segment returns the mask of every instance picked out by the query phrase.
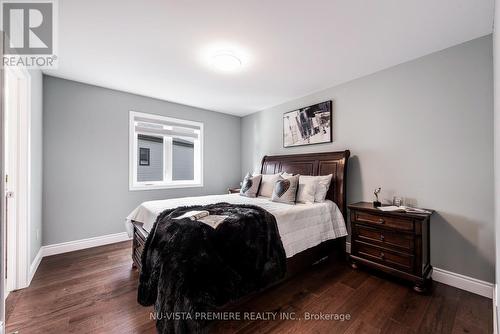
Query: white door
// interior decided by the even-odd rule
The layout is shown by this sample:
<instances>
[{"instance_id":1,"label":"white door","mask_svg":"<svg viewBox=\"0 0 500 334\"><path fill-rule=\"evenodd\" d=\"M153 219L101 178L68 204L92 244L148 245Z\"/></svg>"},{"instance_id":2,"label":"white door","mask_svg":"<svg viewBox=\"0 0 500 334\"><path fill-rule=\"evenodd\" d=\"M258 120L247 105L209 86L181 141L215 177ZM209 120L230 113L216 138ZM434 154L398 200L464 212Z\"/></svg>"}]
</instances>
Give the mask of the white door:
<instances>
[{"instance_id":1,"label":"white door","mask_svg":"<svg viewBox=\"0 0 500 334\"><path fill-rule=\"evenodd\" d=\"M6 295L16 288L16 243L17 235L16 230L17 210L18 164L19 160L18 156L19 108L19 80L15 74L11 71L7 70L5 73L5 85L6 89L5 104L5 173L4 177L5 183L5 221L6 223L4 248L5 260L5 289Z\"/></svg>"},{"instance_id":2,"label":"white door","mask_svg":"<svg viewBox=\"0 0 500 334\"><path fill-rule=\"evenodd\" d=\"M7 70L5 80L6 93L5 118L5 173L4 177L5 183L5 218L6 226L4 255L5 253L5 279L6 285L5 287L6 295L16 288L16 268L15 264L16 260L16 243L17 235L16 231L17 209L17 190L18 154L19 106L19 80L15 74L11 71Z\"/></svg>"},{"instance_id":3,"label":"white door","mask_svg":"<svg viewBox=\"0 0 500 334\"><path fill-rule=\"evenodd\" d=\"M5 94L4 114L5 124L4 148L5 168L3 177L5 182L5 192L3 198L5 202L4 218L5 224L4 242L5 298L10 291L26 287L28 283L29 258L29 203L30 199L29 186L30 179L29 142L30 116L29 75L26 71L6 68L4 72Z\"/></svg>"}]
</instances>

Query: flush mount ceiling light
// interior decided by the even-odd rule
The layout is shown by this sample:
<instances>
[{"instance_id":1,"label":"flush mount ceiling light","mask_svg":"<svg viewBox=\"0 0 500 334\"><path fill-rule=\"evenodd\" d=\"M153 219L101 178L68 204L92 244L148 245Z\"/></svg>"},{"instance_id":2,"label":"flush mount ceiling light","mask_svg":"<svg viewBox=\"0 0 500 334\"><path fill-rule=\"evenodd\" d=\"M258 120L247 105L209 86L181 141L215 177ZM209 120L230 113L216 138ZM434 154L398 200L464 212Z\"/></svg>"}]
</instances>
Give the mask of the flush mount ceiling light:
<instances>
[{"instance_id":1,"label":"flush mount ceiling light","mask_svg":"<svg viewBox=\"0 0 500 334\"><path fill-rule=\"evenodd\" d=\"M221 74L233 74L245 72L252 68L254 63L252 53L244 46L234 42L228 41L214 41L200 48L197 53L197 57L200 64L205 68Z\"/></svg>"},{"instance_id":2,"label":"flush mount ceiling light","mask_svg":"<svg viewBox=\"0 0 500 334\"><path fill-rule=\"evenodd\" d=\"M226 72L235 72L241 69L242 65L242 60L231 52L225 51L221 51L213 55L211 64L213 68L219 71Z\"/></svg>"}]
</instances>

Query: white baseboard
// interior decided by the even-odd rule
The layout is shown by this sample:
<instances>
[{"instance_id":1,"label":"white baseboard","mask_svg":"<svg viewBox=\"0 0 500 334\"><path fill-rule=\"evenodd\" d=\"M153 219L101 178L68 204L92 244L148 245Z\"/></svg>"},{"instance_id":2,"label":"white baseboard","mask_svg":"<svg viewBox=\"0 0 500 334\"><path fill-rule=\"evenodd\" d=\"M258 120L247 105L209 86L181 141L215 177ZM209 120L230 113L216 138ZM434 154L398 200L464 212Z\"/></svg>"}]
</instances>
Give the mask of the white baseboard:
<instances>
[{"instance_id":1,"label":"white baseboard","mask_svg":"<svg viewBox=\"0 0 500 334\"><path fill-rule=\"evenodd\" d=\"M43 245L39 250L37 254L30 267L30 268L27 285L29 286L35 274L37 269L40 264L43 257Z\"/></svg>"},{"instance_id":2,"label":"white baseboard","mask_svg":"<svg viewBox=\"0 0 500 334\"><path fill-rule=\"evenodd\" d=\"M27 286L29 286L43 258L49 256L64 253L110 244L125 241L132 240L125 231L119 233L96 237L49 245L41 247L38 252L30 267Z\"/></svg>"},{"instance_id":3,"label":"white baseboard","mask_svg":"<svg viewBox=\"0 0 500 334\"><path fill-rule=\"evenodd\" d=\"M126 232L121 232L119 233L96 237L49 245L41 247L38 252L30 267L27 286L29 286L43 258L48 256L70 252L100 246L131 240L131 239Z\"/></svg>"},{"instance_id":4,"label":"white baseboard","mask_svg":"<svg viewBox=\"0 0 500 334\"><path fill-rule=\"evenodd\" d=\"M463 275L438 268L434 267L432 277L435 281L458 288L467 291L489 298L494 299L494 284ZM351 243L346 241L346 252L350 255L351 247Z\"/></svg>"},{"instance_id":5,"label":"white baseboard","mask_svg":"<svg viewBox=\"0 0 500 334\"><path fill-rule=\"evenodd\" d=\"M122 232L114 234L97 237L50 245L42 246L31 266L29 281L30 283L42 258L48 256L69 252L110 244L129 240L131 239L126 232ZM432 277L436 281L445 284L467 291L492 299L494 298L494 284L456 273L451 272L446 270L434 267ZM346 253L350 253L351 244L346 242Z\"/></svg>"},{"instance_id":6,"label":"white baseboard","mask_svg":"<svg viewBox=\"0 0 500 334\"><path fill-rule=\"evenodd\" d=\"M433 280L445 284L467 291L492 299L493 299L494 288L494 284L484 281L442 269L434 267L432 276Z\"/></svg>"},{"instance_id":7,"label":"white baseboard","mask_svg":"<svg viewBox=\"0 0 500 334\"><path fill-rule=\"evenodd\" d=\"M78 240L56 244L42 246L42 253L43 257L64 253L105 245L124 241L131 240L126 232L121 232L119 233L102 236L85 239Z\"/></svg>"}]
</instances>

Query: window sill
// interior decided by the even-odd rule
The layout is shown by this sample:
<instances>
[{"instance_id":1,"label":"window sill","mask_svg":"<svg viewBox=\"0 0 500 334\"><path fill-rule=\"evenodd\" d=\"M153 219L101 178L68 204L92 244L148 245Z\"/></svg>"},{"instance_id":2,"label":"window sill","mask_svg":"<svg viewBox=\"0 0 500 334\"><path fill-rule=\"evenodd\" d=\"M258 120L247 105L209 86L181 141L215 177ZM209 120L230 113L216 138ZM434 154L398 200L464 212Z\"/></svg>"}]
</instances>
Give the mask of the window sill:
<instances>
[{"instance_id":1,"label":"window sill","mask_svg":"<svg viewBox=\"0 0 500 334\"><path fill-rule=\"evenodd\" d=\"M129 187L129 191L137 191L154 190L169 189L190 188L199 188L203 187L203 183L199 183L195 184L174 184L152 185L137 185L131 186Z\"/></svg>"}]
</instances>

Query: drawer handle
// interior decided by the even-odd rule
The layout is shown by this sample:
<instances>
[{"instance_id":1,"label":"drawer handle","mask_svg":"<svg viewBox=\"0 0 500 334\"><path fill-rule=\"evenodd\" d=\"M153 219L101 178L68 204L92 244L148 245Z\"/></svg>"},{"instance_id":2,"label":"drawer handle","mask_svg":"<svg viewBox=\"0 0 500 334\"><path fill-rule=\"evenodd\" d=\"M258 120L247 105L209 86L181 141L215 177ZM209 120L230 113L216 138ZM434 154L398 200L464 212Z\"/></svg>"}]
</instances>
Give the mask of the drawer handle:
<instances>
[{"instance_id":1,"label":"drawer handle","mask_svg":"<svg viewBox=\"0 0 500 334\"><path fill-rule=\"evenodd\" d=\"M381 218L378 220L378 223L383 224L385 223L385 220Z\"/></svg>"},{"instance_id":2,"label":"drawer handle","mask_svg":"<svg viewBox=\"0 0 500 334\"><path fill-rule=\"evenodd\" d=\"M380 238L381 241L384 241L385 238L384 235L381 235Z\"/></svg>"},{"instance_id":3,"label":"drawer handle","mask_svg":"<svg viewBox=\"0 0 500 334\"><path fill-rule=\"evenodd\" d=\"M385 255L382 251L380 254L380 258L383 259L385 259Z\"/></svg>"}]
</instances>

